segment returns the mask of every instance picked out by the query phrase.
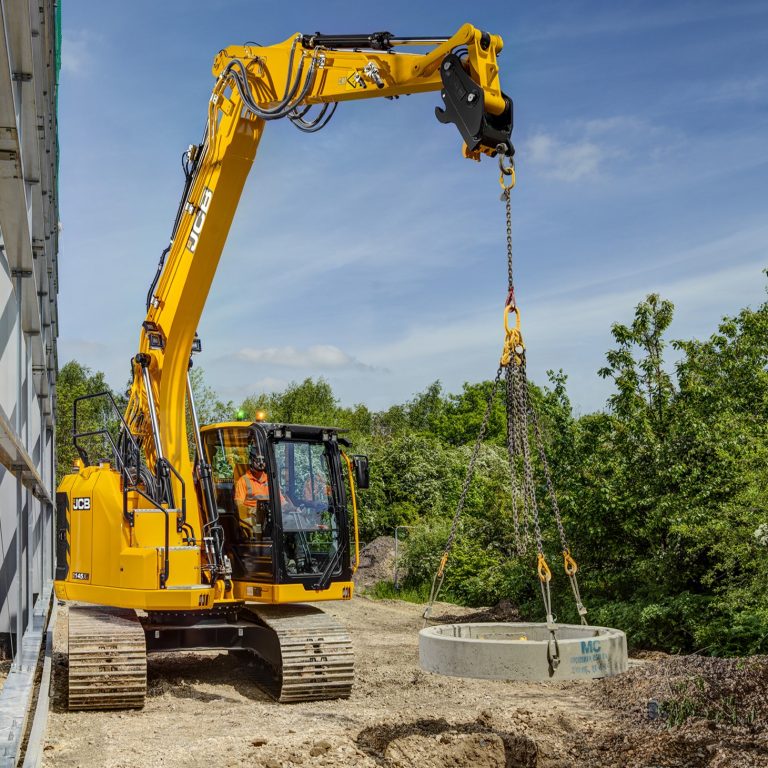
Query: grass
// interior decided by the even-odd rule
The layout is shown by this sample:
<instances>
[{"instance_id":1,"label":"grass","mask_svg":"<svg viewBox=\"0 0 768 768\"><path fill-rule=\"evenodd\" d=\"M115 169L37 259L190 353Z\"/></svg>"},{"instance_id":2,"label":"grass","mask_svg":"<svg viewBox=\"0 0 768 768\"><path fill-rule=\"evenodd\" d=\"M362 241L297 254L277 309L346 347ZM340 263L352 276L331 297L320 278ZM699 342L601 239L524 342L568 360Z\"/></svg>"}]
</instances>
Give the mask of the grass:
<instances>
[{"instance_id":1,"label":"grass","mask_svg":"<svg viewBox=\"0 0 768 768\"><path fill-rule=\"evenodd\" d=\"M382 581L377 583L365 591L365 596L375 599L392 599L421 604L426 603L429 599L429 594L430 586L425 583L416 587L410 586L401 586L397 589L392 581Z\"/></svg>"},{"instance_id":2,"label":"grass","mask_svg":"<svg viewBox=\"0 0 768 768\"><path fill-rule=\"evenodd\" d=\"M707 683L703 677L697 676L672 684L673 697L661 703L661 712L670 726L680 726L692 717L701 718L717 723L731 725L752 725L756 719L756 712L752 709L743 709L735 695L722 696L720 700L712 699Z\"/></svg>"}]
</instances>

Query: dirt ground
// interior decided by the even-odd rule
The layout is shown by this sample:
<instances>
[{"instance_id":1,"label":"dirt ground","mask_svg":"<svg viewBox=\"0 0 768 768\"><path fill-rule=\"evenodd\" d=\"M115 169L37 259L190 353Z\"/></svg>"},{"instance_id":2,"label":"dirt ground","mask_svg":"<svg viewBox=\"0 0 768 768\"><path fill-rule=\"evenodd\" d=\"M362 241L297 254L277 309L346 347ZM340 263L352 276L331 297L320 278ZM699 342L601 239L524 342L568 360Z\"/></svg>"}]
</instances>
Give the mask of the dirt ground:
<instances>
[{"instance_id":1,"label":"dirt ground","mask_svg":"<svg viewBox=\"0 0 768 768\"><path fill-rule=\"evenodd\" d=\"M323 606L351 630L356 654L356 683L350 700L287 705L276 704L257 687L258 669L240 657L224 653L150 656L149 695L143 712L66 712L66 670L63 659L66 634L66 609L59 612L54 670L54 697L44 749L44 766L88 768L251 766L270 768L313 766L427 768L470 766L480 768L614 768L742 768L768 765L767 743L757 736L767 724L755 723L737 733L718 731L717 727L671 729L658 721L645 722L645 700L617 707L617 697L628 701L650 695L647 683L650 661L641 667L642 684L622 683L623 688L607 689L604 683L523 683L455 679L428 674L418 668L417 634L422 625L420 606L357 597L350 602ZM444 604L443 613L460 614L462 609Z\"/></svg>"}]
</instances>

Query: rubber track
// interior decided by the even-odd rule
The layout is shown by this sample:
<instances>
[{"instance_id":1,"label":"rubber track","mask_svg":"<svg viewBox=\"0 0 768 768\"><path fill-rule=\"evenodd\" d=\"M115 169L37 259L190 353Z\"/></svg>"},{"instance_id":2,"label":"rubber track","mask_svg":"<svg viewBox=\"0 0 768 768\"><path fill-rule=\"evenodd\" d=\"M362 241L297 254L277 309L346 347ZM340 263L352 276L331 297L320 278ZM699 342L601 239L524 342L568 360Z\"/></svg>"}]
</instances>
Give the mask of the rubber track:
<instances>
[{"instance_id":1,"label":"rubber track","mask_svg":"<svg viewBox=\"0 0 768 768\"><path fill-rule=\"evenodd\" d=\"M274 689L270 692L280 702L298 702L349 697L354 679L354 656L350 637L345 628L318 608L304 605L252 606L248 608L260 621L274 632L280 647L281 661L280 668L273 670L275 677Z\"/></svg>"},{"instance_id":2,"label":"rubber track","mask_svg":"<svg viewBox=\"0 0 768 768\"><path fill-rule=\"evenodd\" d=\"M123 609L70 607L68 639L69 649L69 710L143 708L145 700L147 683L147 663L144 631L133 611Z\"/></svg>"}]
</instances>

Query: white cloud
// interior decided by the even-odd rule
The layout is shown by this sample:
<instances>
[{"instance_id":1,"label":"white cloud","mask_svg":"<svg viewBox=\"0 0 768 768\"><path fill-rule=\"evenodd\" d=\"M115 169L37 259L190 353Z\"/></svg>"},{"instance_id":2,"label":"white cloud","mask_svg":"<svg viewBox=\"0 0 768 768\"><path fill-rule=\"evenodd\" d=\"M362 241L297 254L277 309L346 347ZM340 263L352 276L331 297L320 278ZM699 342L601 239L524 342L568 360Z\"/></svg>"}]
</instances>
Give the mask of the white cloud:
<instances>
[{"instance_id":1,"label":"white cloud","mask_svg":"<svg viewBox=\"0 0 768 768\"><path fill-rule=\"evenodd\" d=\"M686 139L677 132L631 115L616 115L607 117L565 122L555 131L538 131L525 142L522 156L535 167L536 173L542 177L563 181L581 181L603 177L607 178L621 161L631 170L638 168L638 158L642 158L645 169L649 160L668 163L670 157L680 150ZM627 168L622 168L622 178L626 178Z\"/></svg>"},{"instance_id":2,"label":"white cloud","mask_svg":"<svg viewBox=\"0 0 768 768\"><path fill-rule=\"evenodd\" d=\"M572 5L572 13L567 13L567 3L561 8L559 13L546 15L548 22L533 26L519 35L519 43L541 42L584 38L617 37L628 33L635 34L642 30L650 32L678 27L688 28L692 25L722 20L760 18L763 12L764 5L760 2L751 4L725 3L683 3L662 4L657 8L643 7L643 12L639 13L628 4L606 4L599 14L587 17L577 3Z\"/></svg>"},{"instance_id":3,"label":"white cloud","mask_svg":"<svg viewBox=\"0 0 768 768\"><path fill-rule=\"evenodd\" d=\"M594 273L591 279L523 297L523 333L528 348L529 376L539 384L546 383L545 370L563 368L569 376L569 392L576 407L587 412L602 407L612 386L595 374L604 361L604 354L612 345L610 330L614 322L630 322L635 306L653 291L675 304L675 319L667 338L706 338L715 331L723 316L736 314L744 305L755 306L765 299L763 268L766 259L762 258L768 230L759 226L690 248L682 254L665 254L642 270L624 269ZM456 391L463 381L492 376L502 344L498 307L474 306L448 323L426 322L411 324L401 335L373 346L368 360L391 370L392 388L401 387L406 372L422 384L440 377L449 391ZM712 258L717 253L738 253L739 261L730 263Z\"/></svg>"},{"instance_id":4,"label":"white cloud","mask_svg":"<svg viewBox=\"0 0 768 768\"><path fill-rule=\"evenodd\" d=\"M88 340L80 338L74 338L63 335L59 338L59 347L66 347L66 353L76 359L88 356L97 357L106 355L112 351L109 345L100 341L94 340Z\"/></svg>"},{"instance_id":5,"label":"white cloud","mask_svg":"<svg viewBox=\"0 0 768 768\"><path fill-rule=\"evenodd\" d=\"M714 85L708 83L702 97L702 101L714 103L738 103L753 104L764 103L768 98L768 77L761 75L723 81Z\"/></svg>"},{"instance_id":6,"label":"white cloud","mask_svg":"<svg viewBox=\"0 0 768 768\"><path fill-rule=\"evenodd\" d=\"M92 63L91 48L94 42L92 35L86 30L63 32L61 54L61 69L66 75L79 76L88 71Z\"/></svg>"},{"instance_id":7,"label":"white cloud","mask_svg":"<svg viewBox=\"0 0 768 768\"><path fill-rule=\"evenodd\" d=\"M373 370L371 366L365 364L333 345L314 345L306 348L299 348L292 346L268 347L259 349L247 347L240 349L235 356L240 360L251 363L261 363L296 368L315 368L339 370L344 369Z\"/></svg>"},{"instance_id":8,"label":"white cloud","mask_svg":"<svg viewBox=\"0 0 768 768\"><path fill-rule=\"evenodd\" d=\"M648 133L654 131L654 128L646 121L630 115L616 115L611 117L599 118L595 118L578 123L578 128L582 128L586 136L593 137L603 137L607 135L616 134L620 132L623 135L635 135Z\"/></svg>"},{"instance_id":9,"label":"white cloud","mask_svg":"<svg viewBox=\"0 0 768 768\"><path fill-rule=\"evenodd\" d=\"M261 390L267 392L271 392L280 391L284 389L289 385L289 380L275 377L264 377L254 382L253 385L257 390Z\"/></svg>"},{"instance_id":10,"label":"white cloud","mask_svg":"<svg viewBox=\"0 0 768 768\"><path fill-rule=\"evenodd\" d=\"M527 157L533 165L539 166L539 172L548 177L565 181L575 181L596 175L605 156L604 150L592 141L584 140L568 143L545 133L538 133L527 141Z\"/></svg>"}]
</instances>

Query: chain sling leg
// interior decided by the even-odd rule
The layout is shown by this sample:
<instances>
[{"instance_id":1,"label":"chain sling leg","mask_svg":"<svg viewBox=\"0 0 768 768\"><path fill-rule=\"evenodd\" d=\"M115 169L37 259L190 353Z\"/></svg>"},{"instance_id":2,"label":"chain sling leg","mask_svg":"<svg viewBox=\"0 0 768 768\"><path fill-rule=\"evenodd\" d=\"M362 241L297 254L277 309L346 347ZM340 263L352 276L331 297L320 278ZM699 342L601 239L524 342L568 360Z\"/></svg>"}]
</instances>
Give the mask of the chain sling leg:
<instances>
[{"instance_id":1,"label":"chain sling leg","mask_svg":"<svg viewBox=\"0 0 768 768\"><path fill-rule=\"evenodd\" d=\"M474 473L476 463L482 442L486 432L492 411L494 400L502 374L503 368L499 366L490 390L482 423L473 451L463 485L456 511L454 515L450 532L442 554L439 566L432 583L429 600L423 614L426 623L430 616L433 605L438 596L443 584L445 569L458 529L459 521Z\"/></svg>"},{"instance_id":2,"label":"chain sling leg","mask_svg":"<svg viewBox=\"0 0 768 768\"><path fill-rule=\"evenodd\" d=\"M578 566L571 554L552 481L548 461L544 450L540 427L536 413L531 408L531 417L539 456L544 472L548 495L555 518L561 544L564 561L564 570L570 582L581 624L587 626L586 618L587 610L582 602L576 574L578 570Z\"/></svg>"}]
</instances>

